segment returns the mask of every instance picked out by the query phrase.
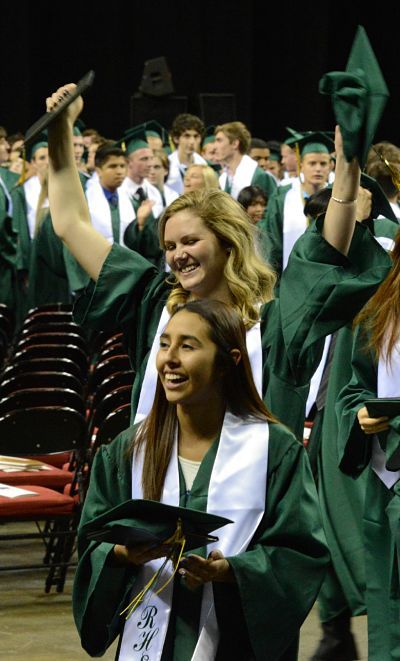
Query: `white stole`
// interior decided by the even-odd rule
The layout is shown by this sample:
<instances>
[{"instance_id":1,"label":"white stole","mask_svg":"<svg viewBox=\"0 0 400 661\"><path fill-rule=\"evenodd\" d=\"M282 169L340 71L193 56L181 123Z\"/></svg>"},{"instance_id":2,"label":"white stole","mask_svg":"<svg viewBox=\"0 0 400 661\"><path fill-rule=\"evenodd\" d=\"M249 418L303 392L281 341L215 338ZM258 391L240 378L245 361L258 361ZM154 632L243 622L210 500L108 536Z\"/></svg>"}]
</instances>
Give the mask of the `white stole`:
<instances>
[{"instance_id":1,"label":"white stole","mask_svg":"<svg viewBox=\"0 0 400 661\"><path fill-rule=\"evenodd\" d=\"M384 357L380 357L378 362L377 385L377 398L396 397L400 397L400 343L397 342L392 352L391 361L387 364ZM385 466L386 462L386 456L380 445L378 438L374 435L372 447L372 452L371 467L384 484L389 490L400 478L400 471L388 471Z\"/></svg>"},{"instance_id":2,"label":"white stole","mask_svg":"<svg viewBox=\"0 0 400 661\"><path fill-rule=\"evenodd\" d=\"M13 209L12 200L8 190L1 176L0 177L0 185L3 190L5 197L7 201L7 216L11 218L12 218L13 213Z\"/></svg>"},{"instance_id":3,"label":"white stole","mask_svg":"<svg viewBox=\"0 0 400 661\"><path fill-rule=\"evenodd\" d=\"M89 187L86 190L86 196L90 213L92 224L110 243L114 242L113 236L111 214L110 206L99 181L91 179ZM119 238L119 244L124 245L123 239L126 228L135 218L135 213L128 196L118 189L118 205L120 219Z\"/></svg>"},{"instance_id":4,"label":"white stole","mask_svg":"<svg viewBox=\"0 0 400 661\"><path fill-rule=\"evenodd\" d=\"M283 211L283 247L282 270L286 268L290 254L296 241L307 229L307 218L304 214L304 207L302 201L302 191L300 185L294 185L288 191L285 196Z\"/></svg>"},{"instance_id":5,"label":"white stole","mask_svg":"<svg viewBox=\"0 0 400 661\"><path fill-rule=\"evenodd\" d=\"M35 231L36 217L39 198L41 190L41 184L38 176L33 176L23 184L27 208L27 219L30 238L33 239ZM49 206L48 199L46 198L43 203L42 208L46 208Z\"/></svg>"},{"instance_id":6,"label":"white stole","mask_svg":"<svg viewBox=\"0 0 400 661\"><path fill-rule=\"evenodd\" d=\"M263 516L267 486L268 448L269 431L267 422L254 422L244 421L227 412L225 416L216 457L211 476L207 504L207 512L231 518L234 522L218 531L219 541L208 546L208 554L214 548L220 549L225 556L237 555L247 548ZM160 661L171 611L173 586L172 582L158 595L151 595L151 600L146 601L144 607L139 607L127 621L123 632L119 657L120 661L140 660L145 651L147 661ZM213 599L212 585L208 582L203 589L199 638L191 661L213 661L218 647L219 635ZM247 334L246 338L255 382L260 396L262 387L262 352L260 327L257 323ZM179 476L177 442L175 446L165 480L162 502L179 506ZM142 387L142 391L152 386L153 377L157 378L155 367L155 354L158 349L159 337L169 318L168 312L164 309L151 350ZM132 474L132 498L143 498L141 482L143 461L141 452L135 459ZM144 564L133 591L138 593L162 564L161 559ZM150 398L140 397L142 401L141 413L136 415L135 422L146 416L144 409ZM172 574L172 565L168 562L163 582Z\"/></svg>"},{"instance_id":7,"label":"white stole","mask_svg":"<svg viewBox=\"0 0 400 661\"><path fill-rule=\"evenodd\" d=\"M248 155L243 155L243 156L237 168L233 177L230 195L235 199L237 199L240 192L243 188L250 185L256 169L257 167L257 162ZM225 190L226 181L228 176L226 171L220 175L219 180L220 186L222 190Z\"/></svg>"}]
</instances>

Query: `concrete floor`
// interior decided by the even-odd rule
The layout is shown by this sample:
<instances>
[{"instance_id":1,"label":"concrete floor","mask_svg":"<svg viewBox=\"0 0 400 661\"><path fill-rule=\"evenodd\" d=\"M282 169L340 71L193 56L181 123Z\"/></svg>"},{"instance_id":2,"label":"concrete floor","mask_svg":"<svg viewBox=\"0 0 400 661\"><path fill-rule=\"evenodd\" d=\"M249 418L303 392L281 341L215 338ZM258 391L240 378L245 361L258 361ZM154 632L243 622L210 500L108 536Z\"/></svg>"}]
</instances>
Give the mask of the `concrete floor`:
<instances>
[{"instance_id":1,"label":"concrete floor","mask_svg":"<svg viewBox=\"0 0 400 661\"><path fill-rule=\"evenodd\" d=\"M69 571L64 592L58 595L54 590L49 594L44 593L44 583L46 572L30 570L21 572L1 572L0 588L0 661L78 661L90 658L81 648L71 612L71 597L73 570ZM317 609L315 605L303 626L301 632L299 661L308 661L318 642L320 635ZM16 556L26 559L27 554L40 558L42 553L40 543L32 540L17 542L0 542L0 564L4 565L11 560L16 562ZM367 661L367 648L366 617L360 617L353 620L353 627L362 661ZM102 658L108 661L115 659L116 642ZM5 532L5 526L1 526L0 532ZM12 526L7 526L8 531Z\"/></svg>"}]
</instances>

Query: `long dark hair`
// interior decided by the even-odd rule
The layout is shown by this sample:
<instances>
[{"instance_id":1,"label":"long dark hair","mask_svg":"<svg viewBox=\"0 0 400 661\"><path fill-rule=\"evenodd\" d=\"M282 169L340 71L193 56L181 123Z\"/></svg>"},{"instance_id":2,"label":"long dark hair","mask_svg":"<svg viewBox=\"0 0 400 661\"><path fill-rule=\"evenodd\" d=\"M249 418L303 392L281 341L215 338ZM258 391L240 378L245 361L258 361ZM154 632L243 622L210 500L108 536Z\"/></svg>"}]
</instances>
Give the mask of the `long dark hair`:
<instances>
[{"instance_id":1,"label":"long dark hair","mask_svg":"<svg viewBox=\"0 0 400 661\"><path fill-rule=\"evenodd\" d=\"M204 299L189 302L176 310L172 316L183 310L198 315L207 323L209 336L217 348L215 368L221 376L221 392L228 410L239 418L277 422L276 418L270 413L258 393L254 382L246 346L246 331L242 319L236 310L219 301ZM144 498L155 500L160 500L162 493L165 477L171 456L177 422L176 406L168 402L161 382L158 377L154 402L149 415L140 427L130 449L134 455L144 445L144 457L142 483ZM232 349L239 349L242 359L237 364L231 353Z\"/></svg>"}]
</instances>

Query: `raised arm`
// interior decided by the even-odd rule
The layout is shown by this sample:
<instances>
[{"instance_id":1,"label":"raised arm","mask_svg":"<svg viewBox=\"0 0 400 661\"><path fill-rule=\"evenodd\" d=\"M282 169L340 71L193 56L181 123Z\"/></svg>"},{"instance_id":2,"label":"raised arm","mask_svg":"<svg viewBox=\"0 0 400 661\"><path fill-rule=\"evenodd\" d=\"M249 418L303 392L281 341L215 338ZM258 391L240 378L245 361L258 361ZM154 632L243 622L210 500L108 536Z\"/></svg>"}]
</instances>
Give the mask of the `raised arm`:
<instances>
[{"instance_id":1,"label":"raised arm","mask_svg":"<svg viewBox=\"0 0 400 661\"><path fill-rule=\"evenodd\" d=\"M360 169L357 160L353 159L349 164L344 155L342 138L339 126L336 126L335 135L336 162L335 177L332 192L332 196L329 202L324 222L323 235L326 240L338 250L347 256L354 230L356 219L357 199L360 180Z\"/></svg>"},{"instance_id":2,"label":"raised arm","mask_svg":"<svg viewBox=\"0 0 400 661\"><path fill-rule=\"evenodd\" d=\"M48 135L49 155L49 201L54 231L60 237L83 268L93 280L97 280L103 264L111 248L110 243L92 226L89 211L78 173L74 158L72 137L73 133L73 126L83 107L83 99L79 97L71 103L49 127ZM62 99L76 88L75 84L68 84L58 89L46 102L48 112L54 110Z\"/></svg>"}]
</instances>

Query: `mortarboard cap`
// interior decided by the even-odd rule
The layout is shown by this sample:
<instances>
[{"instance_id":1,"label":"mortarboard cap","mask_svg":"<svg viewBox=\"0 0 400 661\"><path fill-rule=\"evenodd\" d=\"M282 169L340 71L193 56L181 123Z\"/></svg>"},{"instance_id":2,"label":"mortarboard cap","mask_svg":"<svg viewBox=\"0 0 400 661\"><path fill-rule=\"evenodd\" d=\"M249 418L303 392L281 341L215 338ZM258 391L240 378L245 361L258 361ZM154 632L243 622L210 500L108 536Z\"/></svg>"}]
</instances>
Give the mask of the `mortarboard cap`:
<instances>
[{"instance_id":1,"label":"mortarboard cap","mask_svg":"<svg viewBox=\"0 0 400 661\"><path fill-rule=\"evenodd\" d=\"M130 129L126 130L121 140L119 140L116 144L120 146L125 150L127 155L128 155L136 151L136 150L145 148L148 149L149 147L146 136L146 124L141 124L137 126Z\"/></svg>"},{"instance_id":2,"label":"mortarboard cap","mask_svg":"<svg viewBox=\"0 0 400 661\"><path fill-rule=\"evenodd\" d=\"M44 113L26 132L24 142L25 148L31 143L37 142L38 135L42 133L61 113L68 106L79 96L89 88L93 84L95 72L91 70L79 81L75 90L67 95L58 105L56 109L50 112Z\"/></svg>"},{"instance_id":3,"label":"mortarboard cap","mask_svg":"<svg viewBox=\"0 0 400 661\"><path fill-rule=\"evenodd\" d=\"M157 120L151 120L144 123L146 137L149 136L158 137L162 140L162 144L164 145L168 144L168 134L166 130Z\"/></svg>"},{"instance_id":4,"label":"mortarboard cap","mask_svg":"<svg viewBox=\"0 0 400 661\"><path fill-rule=\"evenodd\" d=\"M371 215L373 219L377 219L380 215L397 223L399 222L395 215L385 194L379 183L372 177L364 173L361 173L360 184L362 187L368 189L372 194L372 210Z\"/></svg>"},{"instance_id":5,"label":"mortarboard cap","mask_svg":"<svg viewBox=\"0 0 400 661\"><path fill-rule=\"evenodd\" d=\"M173 506L150 500L128 500L90 521L83 526L81 531L88 539L107 542L129 546L146 543L156 546L173 537L177 529L178 520L181 524L183 534L186 540L185 551L201 547L219 539L209 533L233 521L223 517L196 510Z\"/></svg>"},{"instance_id":6,"label":"mortarboard cap","mask_svg":"<svg viewBox=\"0 0 400 661\"><path fill-rule=\"evenodd\" d=\"M47 135L47 130L37 134L35 141L29 143L25 148L25 158L27 161L31 161L38 149L43 148L48 148Z\"/></svg>"},{"instance_id":7,"label":"mortarboard cap","mask_svg":"<svg viewBox=\"0 0 400 661\"><path fill-rule=\"evenodd\" d=\"M205 130L205 135L202 144L203 147L207 144L215 142L215 125L210 125L212 126L208 126Z\"/></svg>"},{"instance_id":8,"label":"mortarboard cap","mask_svg":"<svg viewBox=\"0 0 400 661\"><path fill-rule=\"evenodd\" d=\"M286 131L289 133L289 137L285 140L283 144L293 147L294 144L306 134L304 132L300 132L295 130L290 127L286 127Z\"/></svg>"},{"instance_id":9,"label":"mortarboard cap","mask_svg":"<svg viewBox=\"0 0 400 661\"><path fill-rule=\"evenodd\" d=\"M301 138L294 141L299 147L300 155L302 157L310 153L325 153L329 154L334 151L335 147L333 140L324 132L312 132L310 131L303 134Z\"/></svg>"},{"instance_id":10,"label":"mortarboard cap","mask_svg":"<svg viewBox=\"0 0 400 661\"><path fill-rule=\"evenodd\" d=\"M356 157L362 169L367 159L367 155L389 94L387 87L378 63L363 26L358 26L357 32L350 53L345 72L331 72L324 75L319 84L319 89L322 94L331 95L335 118L341 129L345 156L348 161Z\"/></svg>"}]
</instances>

